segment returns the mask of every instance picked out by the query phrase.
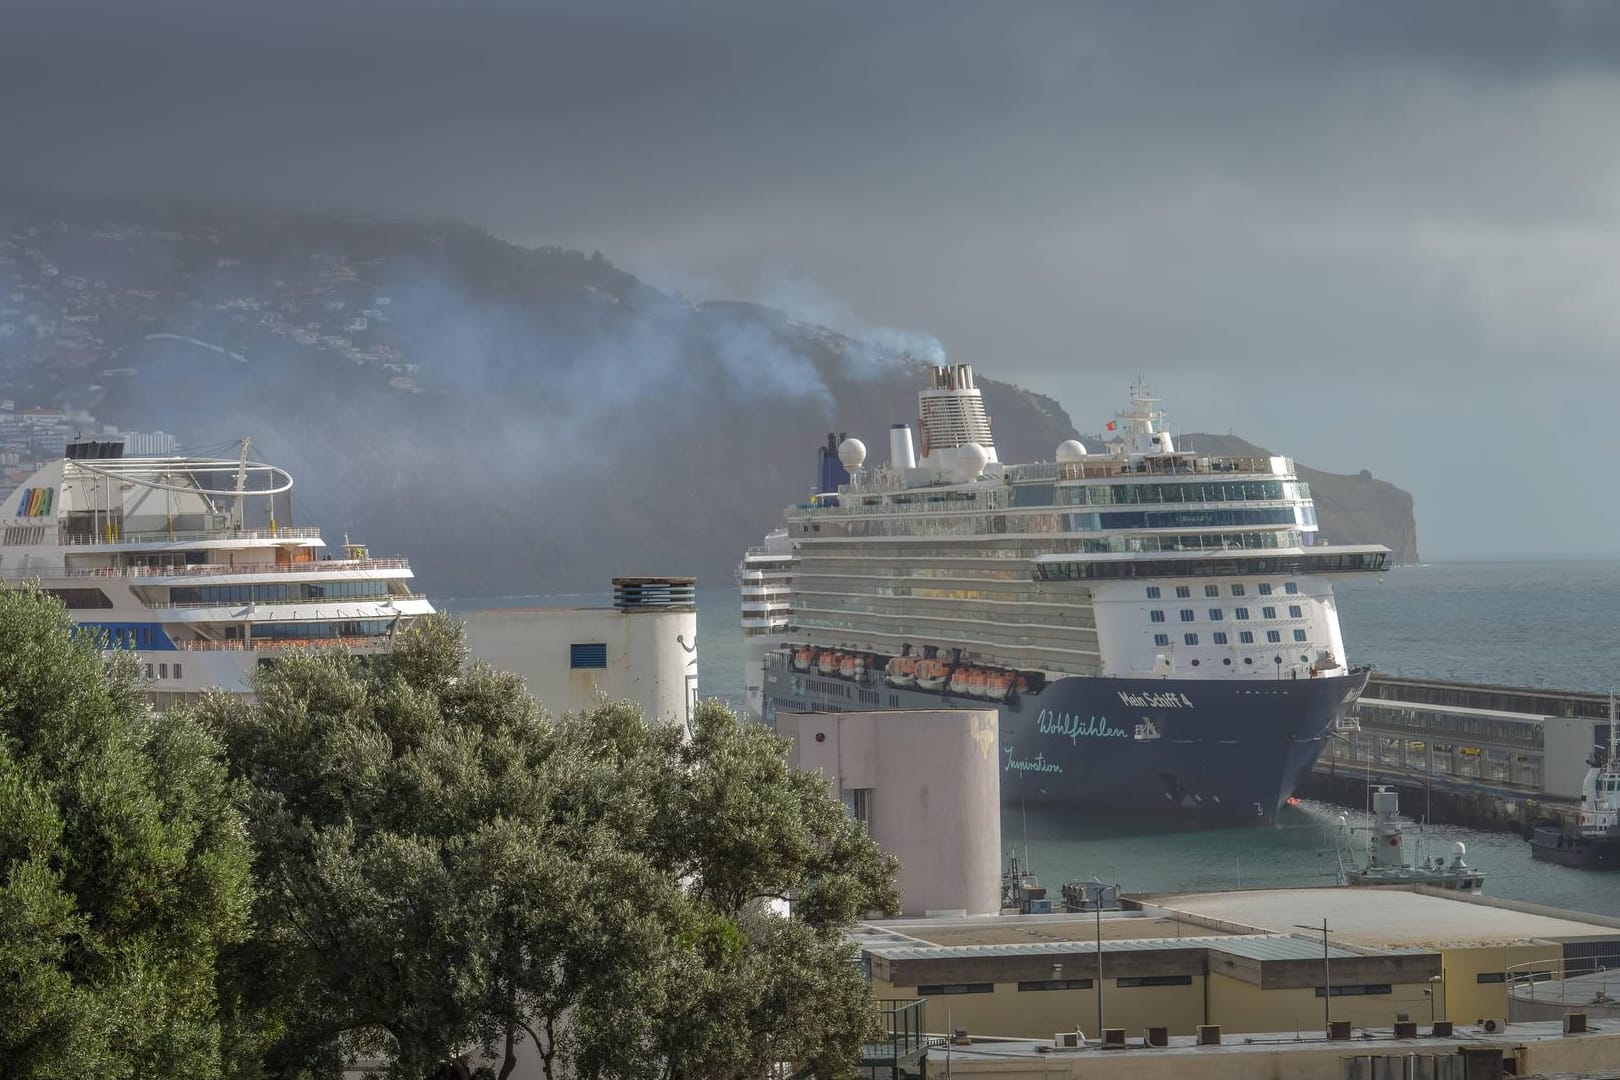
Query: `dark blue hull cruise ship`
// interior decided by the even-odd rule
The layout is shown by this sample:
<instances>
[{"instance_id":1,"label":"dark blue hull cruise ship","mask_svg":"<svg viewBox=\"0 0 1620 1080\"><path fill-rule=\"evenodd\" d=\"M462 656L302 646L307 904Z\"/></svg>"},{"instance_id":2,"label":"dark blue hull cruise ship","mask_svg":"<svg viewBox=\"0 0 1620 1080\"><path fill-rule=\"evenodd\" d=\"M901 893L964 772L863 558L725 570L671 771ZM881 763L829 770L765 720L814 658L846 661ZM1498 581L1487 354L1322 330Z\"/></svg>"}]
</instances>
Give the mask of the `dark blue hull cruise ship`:
<instances>
[{"instance_id":1,"label":"dark blue hull cruise ship","mask_svg":"<svg viewBox=\"0 0 1620 1080\"><path fill-rule=\"evenodd\" d=\"M1347 664L1331 583L1334 576L1383 571L1390 552L1379 545L1331 545L1320 540L1311 495L1286 457L1219 458L1176 449L1154 399L1138 384L1113 441L1094 454L1073 439L1057 448L1054 462L1001 465L970 367L934 367L919 400L920 459L908 424L891 428L889 465L870 467L859 439L828 437L815 490L738 569L749 654L748 704L769 724L781 712L996 707L1004 802L1088 806L1222 823L1270 823L1337 731L1346 729L1369 672Z\"/></svg>"}]
</instances>

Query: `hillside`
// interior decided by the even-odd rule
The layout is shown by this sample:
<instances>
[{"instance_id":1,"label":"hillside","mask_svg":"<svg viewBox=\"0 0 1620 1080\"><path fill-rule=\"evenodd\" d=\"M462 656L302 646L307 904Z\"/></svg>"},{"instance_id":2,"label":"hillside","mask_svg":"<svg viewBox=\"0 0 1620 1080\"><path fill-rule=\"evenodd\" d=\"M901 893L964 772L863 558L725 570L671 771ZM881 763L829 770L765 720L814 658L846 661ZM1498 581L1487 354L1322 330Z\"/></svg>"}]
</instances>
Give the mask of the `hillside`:
<instances>
[{"instance_id":1,"label":"hillside","mask_svg":"<svg viewBox=\"0 0 1620 1080\"><path fill-rule=\"evenodd\" d=\"M747 303L693 303L645 284L596 254L517 247L461 225L208 207L12 200L0 201L0 405L10 399L16 417L39 405L67 413L56 428L28 427L30 443L3 448L14 471L48 448L40 432L116 427L179 433L183 447L218 446L251 435L255 456L293 471L298 519L413 560L424 588L441 598L603 589L615 573L695 573L708 584L728 583L738 555L778 520L781 507L810 489L816 448L831 429L861 436L882 457L889 423L914 419L919 365L898 345L875 345ZM1055 400L980 377L1004 461L1047 459L1074 428ZM1318 490L1324 529L1337 538L1376 539L1410 524L1410 497L1385 484L1367 488L1365 504L1331 492Z\"/></svg>"}]
</instances>

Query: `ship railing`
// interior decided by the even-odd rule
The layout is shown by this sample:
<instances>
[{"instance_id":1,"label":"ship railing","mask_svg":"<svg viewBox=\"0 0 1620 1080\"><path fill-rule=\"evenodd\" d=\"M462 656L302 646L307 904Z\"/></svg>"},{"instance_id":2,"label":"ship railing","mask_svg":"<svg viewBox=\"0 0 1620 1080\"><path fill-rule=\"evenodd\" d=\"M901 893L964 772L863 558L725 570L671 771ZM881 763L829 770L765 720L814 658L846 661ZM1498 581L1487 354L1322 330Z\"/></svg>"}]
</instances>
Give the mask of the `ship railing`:
<instances>
[{"instance_id":1,"label":"ship railing","mask_svg":"<svg viewBox=\"0 0 1620 1080\"><path fill-rule=\"evenodd\" d=\"M311 527L279 527L275 530L265 529L155 530L130 532L113 525L87 533L62 533L60 542L65 546L84 546L228 540L298 539L321 539L320 529Z\"/></svg>"},{"instance_id":2,"label":"ship railing","mask_svg":"<svg viewBox=\"0 0 1620 1080\"><path fill-rule=\"evenodd\" d=\"M351 650L372 648L389 644L391 639L386 635L368 637L303 638L299 639L214 640L210 639L179 640L174 643L177 649L184 651L225 652L252 651L277 651L299 648L320 648L335 647Z\"/></svg>"},{"instance_id":3,"label":"ship railing","mask_svg":"<svg viewBox=\"0 0 1620 1080\"><path fill-rule=\"evenodd\" d=\"M358 560L324 560L286 563L241 565L205 564L167 566L135 566L73 569L43 568L5 572L4 576L22 578L56 576L76 578L113 577L198 577L260 574L329 572L336 573L386 569L409 569L409 561L402 556Z\"/></svg>"},{"instance_id":4,"label":"ship railing","mask_svg":"<svg viewBox=\"0 0 1620 1080\"><path fill-rule=\"evenodd\" d=\"M370 596L336 597L318 597L277 600L230 601L147 602L143 606L153 609L197 609L218 608L241 609L252 607L270 607L327 604L358 605L381 605L391 602L424 601L429 599L426 594L411 593Z\"/></svg>"}]
</instances>

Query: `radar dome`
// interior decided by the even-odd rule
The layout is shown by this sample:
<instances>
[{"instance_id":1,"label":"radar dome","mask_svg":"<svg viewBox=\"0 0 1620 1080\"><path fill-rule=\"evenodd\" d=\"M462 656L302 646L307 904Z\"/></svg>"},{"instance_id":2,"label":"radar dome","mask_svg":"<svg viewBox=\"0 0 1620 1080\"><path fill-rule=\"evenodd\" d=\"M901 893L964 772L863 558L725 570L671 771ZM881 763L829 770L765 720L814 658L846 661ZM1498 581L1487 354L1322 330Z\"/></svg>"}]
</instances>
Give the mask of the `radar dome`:
<instances>
[{"instance_id":1,"label":"radar dome","mask_svg":"<svg viewBox=\"0 0 1620 1080\"><path fill-rule=\"evenodd\" d=\"M852 470L860 467L864 462L867 451L863 442L854 438L847 438L838 445L838 456L841 463L847 470Z\"/></svg>"},{"instance_id":2,"label":"radar dome","mask_svg":"<svg viewBox=\"0 0 1620 1080\"><path fill-rule=\"evenodd\" d=\"M990 454L983 446L975 442L969 442L960 447L957 452L957 462L963 479L974 479L981 475L990 460Z\"/></svg>"},{"instance_id":3,"label":"radar dome","mask_svg":"<svg viewBox=\"0 0 1620 1080\"><path fill-rule=\"evenodd\" d=\"M1087 450L1080 441L1071 439L1065 441L1058 446L1056 452L1056 461L1060 463L1066 463L1078 461L1087 456Z\"/></svg>"},{"instance_id":4,"label":"radar dome","mask_svg":"<svg viewBox=\"0 0 1620 1080\"><path fill-rule=\"evenodd\" d=\"M1466 855L1466 846L1463 842L1459 841L1453 843L1452 848L1454 856L1460 858Z\"/></svg>"}]
</instances>

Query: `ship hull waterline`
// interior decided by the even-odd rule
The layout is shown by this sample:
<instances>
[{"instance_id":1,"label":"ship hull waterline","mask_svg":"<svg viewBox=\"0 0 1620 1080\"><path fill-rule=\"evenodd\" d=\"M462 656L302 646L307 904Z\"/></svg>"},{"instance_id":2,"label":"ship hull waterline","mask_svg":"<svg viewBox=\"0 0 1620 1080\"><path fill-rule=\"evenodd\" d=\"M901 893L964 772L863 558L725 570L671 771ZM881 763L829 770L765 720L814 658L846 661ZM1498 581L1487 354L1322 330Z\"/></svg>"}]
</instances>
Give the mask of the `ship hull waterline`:
<instances>
[{"instance_id":1,"label":"ship hull waterline","mask_svg":"<svg viewBox=\"0 0 1620 1080\"><path fill-rule=\"evenodd\" d=\"M1534 860L1553 863L1579 869L1611 871L1620 870L1620 837L1582 837L1565 834L1561 828L1544 826L1535 830L1531 844L1531 853Z\"/></svg>"},{"instance_id":2,"label":"ship hull waterline","mask_svg":"<svg viewBox=\"0 0 1620 1080\"><path fill-rule=\"evenodd\" d=\"M783 653L767 656L763 687L765 721L772 725L778 712L964 708L997 708L1000 727L998 753L1003 804L1098 808L1114 814L1143 814L1212 825L1269 824L1302 782L1367 683L1368 670L1315 678L1268 680L1064 677L1010 703L887 685L879 677L862 683L792 669Z\"/></svg>"}]
</instances>

